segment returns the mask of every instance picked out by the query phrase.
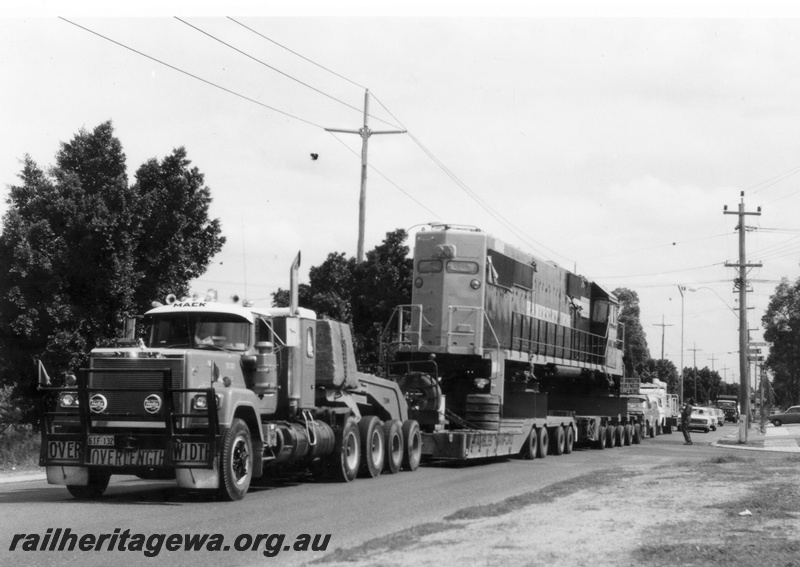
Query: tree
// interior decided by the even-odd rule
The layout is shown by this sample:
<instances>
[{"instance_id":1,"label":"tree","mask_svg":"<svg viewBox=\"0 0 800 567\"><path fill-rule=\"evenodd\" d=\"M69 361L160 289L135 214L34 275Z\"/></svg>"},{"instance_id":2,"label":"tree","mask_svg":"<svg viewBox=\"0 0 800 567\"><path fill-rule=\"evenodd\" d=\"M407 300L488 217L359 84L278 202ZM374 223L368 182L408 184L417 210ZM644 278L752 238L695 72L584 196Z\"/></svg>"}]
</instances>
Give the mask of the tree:
<instances>
[{"instance_id":1,"label":"tree","mask_svg":"<svg viewBox=\"0 0 800 567\"><path fill-rule=\"evenodd\" d=\"M665 382L667 385L667 391L671 393L679 393L680 387L680 381L677 369L672 361L665 359L650 359L645 363L641 377L642 382L651 382L655 379Z\"/></svg>"},{"instance_id":2,"label":"tree","mask_svg":"<svg viewBox=\"0 0 800 567\"><path fill-rule=\"evenodd\" d=\"M649 350L643 328L640 322L640 311L638 294L634 291L624 288L617 288L613 292L620 302L620 312L618 318L619 322L625 325L625 341L623 358L626 376L641 376L650 357Z\"/></svg>"},{"instance_id":3,"label":"tree","mask_svg":"<svg viewBox=\"0 0 800 567\"><path fill-rule=\"evenodd\" d=\"M774 343L764 364L773 373L773 388L775 392L777 405L785 406L800 404L800 278L792 284L784 277L776 288L762 319L765 340Z\"/></svg>"},{"instance_id":4,"label":"tree","mask_svg":"<svg viewBox=\"0 0 800 567\"><path fill-rule=\"evenodd\" d=\"M90 131L82 130L69 142L61 144L54 166L45 172L28 155L24 159L20 185L11 187L0 242L0 340L4 381L14 386L13 395L29 420L34 419L36 360L42 360L51 371L73 369L83 366L92 347L111 344L125 315L139 313L162 289L185 290L189 279L200 274L224 242L218 221L208 221L209 190L202 186L203 179L196 169L189 169L184 149L178 149L160 164L151 159L137 174L137 184L129 185L126 172L126 159L120 142L114 135L110 120Z\"/></svg>"},{"instance_id":5,"label":"tree","mask_svg":"<svg viewBox=\"0 0 800 567\"><path fill-rule=\"evenodd\" d=\"M357 265L354 258L346 258L344 253L330 253L322 265L310 268L308 286L301 284L298 295L300 305L315 311L318 316L326 317L352 325L357 360L363 364L377 362L380 336L383 325L388 322L395 306L410 303L411 278L413 271L413 261L407 257L409 250L404 244L407 234L404 230L398 229L387 234L383 243L367 253L365 261ZM273 306L287 306L289 301L289 291L280 289L273 294Z\"/></svg>"}]
</instances>

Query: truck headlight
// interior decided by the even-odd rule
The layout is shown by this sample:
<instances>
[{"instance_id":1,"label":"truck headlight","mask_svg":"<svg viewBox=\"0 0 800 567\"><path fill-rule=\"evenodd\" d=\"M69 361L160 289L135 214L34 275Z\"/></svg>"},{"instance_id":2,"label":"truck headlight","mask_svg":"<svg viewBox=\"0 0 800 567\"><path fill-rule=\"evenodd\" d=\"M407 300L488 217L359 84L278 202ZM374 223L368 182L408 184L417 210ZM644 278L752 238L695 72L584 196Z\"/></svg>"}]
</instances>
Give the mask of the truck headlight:
<instances>
[{"instance_id":1,"label":"truck headlight","mask_svg":"<svg viewBox=\"0 0 800 567\"><path fill-rule=\"evenodd\" d=\"M199 411L204 411L208 409L208 399L206 394L200 394L192 398L191 405L192 409ZM223 398L222 394L215 394L216 398L217 408L221 406Z\"/></svg>"},{"instance_id":2,"label":"truck headlight","mask_svg":"<svg viewBox=\"0 0 800 567\"><path fill-rule=\"evenodd\" d=\"M79 400L77 394L72 392L66 392L60 394L59 399L59 405L64 408L77 407L79 404Z\"/></svg>"}]
</instances>

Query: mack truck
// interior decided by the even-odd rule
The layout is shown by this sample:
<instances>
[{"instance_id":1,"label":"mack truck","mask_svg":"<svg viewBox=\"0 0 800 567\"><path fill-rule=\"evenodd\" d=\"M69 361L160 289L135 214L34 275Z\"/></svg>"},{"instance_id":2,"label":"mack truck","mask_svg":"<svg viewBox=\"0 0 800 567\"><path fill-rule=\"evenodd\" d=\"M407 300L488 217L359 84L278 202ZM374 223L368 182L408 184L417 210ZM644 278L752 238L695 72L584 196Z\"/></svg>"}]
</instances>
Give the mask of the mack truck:
<instances>
[{"instance_id":1,"label":"mack truck","mask_svg":"<svg viewBox=\"0 0 800 567\"><path fill-rule=\"evenodd\" d=\"M180 488L214 494L227 501L244 498L252 481L281 470L311 470L345 482L419 467L422 445L419 422L410 418L404 392L396 381L357 371L350 328L342 323L318 319L313 311L299 307L297 277L300 261L299 253L290 271L290 306L286 308L260 308L246 302L222 303L215 296L178 298L171 295L143 315L146 332L137 335L135 319L128 319L123 337L114 348L96 348L90 352L88 367L52 380L46 371L40 373L40 389L43 394L40 464L45 467L49 484L64 485L74 497L84 499L102 497L112 475L135 475L147 479L174 479Z\"/></svg>"}]
</instances>

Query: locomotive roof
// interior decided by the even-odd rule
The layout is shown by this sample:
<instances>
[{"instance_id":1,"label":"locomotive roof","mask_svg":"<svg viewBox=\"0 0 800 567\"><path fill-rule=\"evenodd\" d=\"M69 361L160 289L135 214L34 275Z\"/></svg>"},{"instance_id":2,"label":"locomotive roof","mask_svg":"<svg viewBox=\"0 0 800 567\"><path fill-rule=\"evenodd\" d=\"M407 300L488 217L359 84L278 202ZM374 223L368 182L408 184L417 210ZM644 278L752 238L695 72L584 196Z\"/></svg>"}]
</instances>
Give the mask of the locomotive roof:
<instances>
[{"instance_id":1,"label":"locomotive roof","mask_svg":"<svg viewBox=\"0 0 800 567\"><path fill-rule=\"evenodd\" d=\"M534 262L568 273L573 273L552 261L545 260L514 245L509 244L498 238L488 233L483 232L477 227L449 224L437 224L432 226L432 232L436 231L457 233L474 235L475 238L482 238L486 239L488 246L498 252L525 263ZM615 295L596 282L589 280L589 278L583 278L589 281L595 294L608 297L609 301L619 304L619 302ZM418 236L426 231L417 232Z\"/></svg>"}]
</instances>

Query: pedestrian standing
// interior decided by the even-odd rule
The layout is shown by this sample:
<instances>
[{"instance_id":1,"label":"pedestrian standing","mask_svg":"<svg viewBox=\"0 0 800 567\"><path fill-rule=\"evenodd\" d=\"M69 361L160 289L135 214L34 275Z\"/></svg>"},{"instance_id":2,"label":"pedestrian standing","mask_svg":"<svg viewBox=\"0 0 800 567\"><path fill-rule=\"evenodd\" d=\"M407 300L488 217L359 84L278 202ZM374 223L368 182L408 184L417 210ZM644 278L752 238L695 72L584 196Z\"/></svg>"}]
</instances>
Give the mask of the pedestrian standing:
<instances>
[{"instance_id":1,"label":"pedestrian standing","mask_svg":"<svg viewBox=\"0 0 800 567\"><path fill-rule=\"evenodd\" d=\"M685 445L692 445L692 442L689 427L694 403L694 399L690 397L684 404L681 409L681 427L685 440Z\"/></svg>"}]
</instances>

